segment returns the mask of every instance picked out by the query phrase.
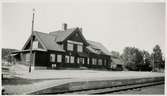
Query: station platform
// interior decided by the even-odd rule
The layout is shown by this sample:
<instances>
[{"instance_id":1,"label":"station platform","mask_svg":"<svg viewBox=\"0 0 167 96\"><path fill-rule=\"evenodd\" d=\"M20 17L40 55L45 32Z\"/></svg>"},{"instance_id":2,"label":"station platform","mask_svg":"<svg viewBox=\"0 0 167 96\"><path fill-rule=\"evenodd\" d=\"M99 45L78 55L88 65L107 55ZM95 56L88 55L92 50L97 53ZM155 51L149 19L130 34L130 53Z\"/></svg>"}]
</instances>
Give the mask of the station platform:
<instances>
[{"instance_id":1,"label":"station platform","mask_svg":"<svg viewBox=\"0 0 167 96\"><path fill-rule=\"evenodd\" d=\"M6 93L11 94L17 94L21 95L26 94L38 94L57 93L62 92L79 90L95 88L99 88L116 86L125 84L140 83L156 81L160 80L164 80L165 75L164 73L150 72L144 72L124 71L106 71L88 70L39 70L31 73L17 74L15 76L20 78L24 78L26 80L39 80L39 82L28 84L7 85L4 85L4 87L6 91Z\"/></svg>"}]
</instances>

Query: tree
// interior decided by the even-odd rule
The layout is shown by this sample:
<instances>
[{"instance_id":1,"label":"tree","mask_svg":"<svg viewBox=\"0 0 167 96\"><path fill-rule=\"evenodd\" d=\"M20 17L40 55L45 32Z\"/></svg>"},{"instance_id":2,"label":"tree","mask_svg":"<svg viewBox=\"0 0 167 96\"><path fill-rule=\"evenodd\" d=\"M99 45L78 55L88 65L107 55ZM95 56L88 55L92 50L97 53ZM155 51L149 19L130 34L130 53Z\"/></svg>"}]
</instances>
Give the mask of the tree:
<instances>
[{"instance_id":1,"label":"tree","mask_svg":"<svg viewBox=\"0 0 167 96\"><path fill-rule=\"evenodd\" d=\"M140 51L138 51L140 50L134 47L125 47L125 48L121 57L122 57L123 60L126 68L133 71L137 71L141 69L139 67L143 62L143 57Z\"/></svg>"},{"instance_id":2,"label":"tree","mask_svg":"<svg viewBox=\"0 0 167 96\"><path fill-rule=\"evenodd\" d=\"M139 66L138 64L139 70L144 71L151 71L152 70L151 65L151 57L149 53L150 52L148 52L144 50L139 52L141 53L141 54L143 58L142 63L141 62Z\"/></svg>"},{"instance_id":3,"label":"tree","mask_svg":"<svg viewBox=\"0 0 167 96\"><path fill-rule=\"evenodd\" d=\"M152 59L151 58L152 62L153 71L155 71L160 70L164 65L163 66L164 62L163 64L162 53L159 45L157 45L153 48L153 52L151 57Z\"/></svg>"},{"instance_id":4,"label":"tree","mask_svg":"<svg viewBox=\"0 0 167 96\"><path fill-rule=\"evenodd\" d=\"M3 47L1 51L2 53L1 57L3 61L12 62L12 60L11 53L15 51L19 51L16 49L4 48Z\"/></svg>"}]
</instances>

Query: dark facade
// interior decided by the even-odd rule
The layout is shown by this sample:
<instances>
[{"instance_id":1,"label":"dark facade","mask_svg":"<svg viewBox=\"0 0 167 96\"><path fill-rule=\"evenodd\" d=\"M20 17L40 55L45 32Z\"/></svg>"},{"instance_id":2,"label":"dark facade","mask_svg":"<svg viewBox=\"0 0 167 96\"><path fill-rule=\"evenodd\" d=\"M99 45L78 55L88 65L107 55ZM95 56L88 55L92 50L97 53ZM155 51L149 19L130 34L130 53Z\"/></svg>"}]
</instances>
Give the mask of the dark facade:
<instances>
[{"instance_id":1,"label":"dark facade","mask_svg":"<svg viewBox=\"0 0 167 96\"><path fill-rule=\"evenodd\" d=\"M82 33L82 32L81 28L75 28L67 29L67 24L63 30L55 31L56 32L45 33L34 31L25 44L22 50L18 52L14 52L17 60L21 64L23 64L29 66L30 64L30 60L32 63L32 67L36 69L41 68L50 68L54 69L65 68L77 68L81 67L94 68L104 68L106 69L110 67L110 55L107 49L101 44L97 42L86 40ZM30 58L30 45L31 45L30 41L33 37L32 50L32 54L33 52L32 58Z\"/></svg>"}]
</instances>

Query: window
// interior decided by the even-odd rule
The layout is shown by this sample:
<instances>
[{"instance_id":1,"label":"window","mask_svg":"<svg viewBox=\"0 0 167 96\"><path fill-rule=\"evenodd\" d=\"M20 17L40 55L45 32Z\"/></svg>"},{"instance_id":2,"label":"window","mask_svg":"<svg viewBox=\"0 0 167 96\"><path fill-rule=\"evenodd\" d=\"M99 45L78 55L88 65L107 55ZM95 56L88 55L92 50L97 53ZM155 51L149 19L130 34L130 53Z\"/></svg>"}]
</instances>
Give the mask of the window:
<instances>
[{"instance_id":1,"label":"window","mask_svg":"<svg viewBox=\"0 0 167 96\"><path fill-rule=\"evenodd\" d=\"M98 59L98 64L101 65L102 65L102 59Z\"/></svg>"},{"instance_id":2,"label":"window","mask_svg":"<svg viewBox=\"0 0 167 96\"><path fill-rule=\"evenodd\" d=\"M26 53L25 58L26 60L24 61L29 62L30 60L30 53Z\"/></svg>"},{"instance_id":3,"label":"window","mask_svg":"<svg viewBox=\"0 0 167 96\"><path fill-rule=\"evenodd\" d=\"M77 63L79 64L79 56L77 59Z\"/></svg>"},{"instance_id":4,"label":"window","mask_svg":"<svg viewBox=\"0 0 167 96\"><path fill-rule=\"evenodd\" d=\"M84 58L80 58L80 64L84 64Z\"/></svg>"},{"instance_id":5,"label":"window","mask_svg":"<svg viewBox=\"0 0 167 96\"><path fill-rule=\"evenodd\" d=\"M104 66L106 66L107 61L105 59L104 62Z\"/></svg>"},{"instance_id":6,"label":"window","mask_svg":"<svg viewBox=\"0 0 167 96\"><path fill-rule=\"evenodd\" d=\"M70 63L74 63L74 56L71 56L70 61Z\"/></svg>"},{"instance_id":7,"label":"window","mask_svg":"<svg viewBox=\"0 0 167 96\"><path fill-rule=\"evenodd\" d=\"M69 56L65 56L65 63L69 63Z\"/></svg>"},{"instance_id":8,"label":"window","mask_svg":"<svg viewBox=\"0 0 167 96\"><path fill-rule=\"evenodd\" d=\"M57 62L62 62L62 55L57 55Z\"/></svg>"},{"instance_id":9,"label":"window","mask_svg":"<svg viewBox=\"0 0 167 96\"><path fill-rule=\"evenodd\" d=\"M83 46L81 45L77 45L77 51L79 52L83 52Z\"/></svg>"},{"instance_id":10,"label":"window","mask_svg":"<svg viewBox=\"0 0 167 96\"><path fill-rule=\"evenodd\" d=\"M55 62L55 54L50 54L50 62Z\"/></svg>"},{"instance_id":11,"label":"window","mask_svg":"<svg viewBox=\"0 0 167 96\"><path fill-rule=\"evenodd\" d=\"M89 58L87 58L87 64L89 64Z\"/></svg>"},{"instance_id":12,"label":"window","mask_svg":"<svg viewBox=\"0 0 167 96\"><path fill-rule=\"evenodd\" d=\"M92 63L94 66L94 58L92 58Z\"/></svg>"},{"instance_id":13,"label":"window","mask_svg":"<svg viewBox=\"0 0 167 96\"><path fill-rule=\"evenodd\" d=\"M78 37L78 34L76 32L75 36Z\"/></svg>"},{"instance_id":14,"label":"window","mask_svg":"<svg viewBox=\"0 0 167 96\"><path fill-rule=\"evenodd\" d=\"M77 63L80 64L84 64L84 58L79 58L78 56L77 61Z\"/></svg>"},{"instance_id":15,"label":"window","mask_svg":"<svg viewBox=\"0 0 167 96\"><path fill-rule=\"evenodd\" d=\"M97 62L95 58L92 58L92 63L94 66Z\"/></svg>"},{"instance_id":16,"label":"window","mask_svg":"<svg viewBox=\"0 0 167 96\"><path fill-rule=\"evenodd\" d=\"M67 46L67 50L72 51L73 51L73 44L72 43L68 43Z\"/></svg>"},{"instance_id":17,"label":"window","mask_svg":"<svg viewBox=\"0 0 167 96\"><path fill-rule=\"evenodd\" d=\"M94 59L94 64L97 64L97 59Z\"/></svg>"},{"instance_id":18,"label":"window","mask_svg":"<svg viewBox=\"0 0 167 96\"><path fill-rule=\"evenodd\" d=\"M38 41L33 41L32 48L33 49L37 49L38 47Z\"/></svg>"}]
</instances>

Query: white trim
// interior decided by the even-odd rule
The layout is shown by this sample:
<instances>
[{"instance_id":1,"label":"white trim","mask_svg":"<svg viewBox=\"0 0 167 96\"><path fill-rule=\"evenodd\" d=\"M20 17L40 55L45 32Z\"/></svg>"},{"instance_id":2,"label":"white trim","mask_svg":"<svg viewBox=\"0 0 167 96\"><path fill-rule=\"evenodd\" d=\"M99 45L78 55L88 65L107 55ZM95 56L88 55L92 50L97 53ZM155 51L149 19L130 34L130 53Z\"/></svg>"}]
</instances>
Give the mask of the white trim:
<instances>
[{"instance_id":1,"label":"white trim","mask_svg":"<svg viewBox=\"0 0 167 96\"><path fill-rule=\"evenodd\" d=\"M39 33L34 32L34 36L38 37L37 38L37 39L42 46L43 48L47 50L47 48L43 42L40 38L38 34Z\"/></svg>"},{"instance_id":2,"label":"white trim","mask_svg":"<svg viewBox=\"0 0 167 96\"><path fill-rule=\"evenodd\" d=\"M22 50L24 50L30 41L31 39L32 34L31 36L30 34L30 36L22 48Z\"/></svg>"},{"instance_id":3,"label":"white trim","mask_svg":"<svg viewBox=\"0 0 167 96\"><path fill-rule=\"evenodd\" d=\"M68 43L76 44L80 45L84 45L82 44L84 43L75 41L67 40Z\"/></svg>"},{"instance_id":4,"label":"white trim","mask_svg":"<svg viewBox=\"0 0 167 96\"><path fill-rule=\"evenodd\" d=\"M32 33L26 42L23 47L22 50L24 50L30 41L33 35L34 36L37 38L38 43L40 43L45 50L47 50L46 46L44 44L40 39L40 38L36 32L34 32L32 36Z\"/></svg>"},{"instance_id":5,"label":"white trim","mask_svg":"<svg viewBox=\"0 0 167 96\"><path fill-rule=\"evenodd\" d=\"M67 50L72 51L74 50L74 44L70 43L67 43Z\"/></svg>"}]
</instances>

